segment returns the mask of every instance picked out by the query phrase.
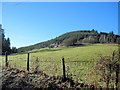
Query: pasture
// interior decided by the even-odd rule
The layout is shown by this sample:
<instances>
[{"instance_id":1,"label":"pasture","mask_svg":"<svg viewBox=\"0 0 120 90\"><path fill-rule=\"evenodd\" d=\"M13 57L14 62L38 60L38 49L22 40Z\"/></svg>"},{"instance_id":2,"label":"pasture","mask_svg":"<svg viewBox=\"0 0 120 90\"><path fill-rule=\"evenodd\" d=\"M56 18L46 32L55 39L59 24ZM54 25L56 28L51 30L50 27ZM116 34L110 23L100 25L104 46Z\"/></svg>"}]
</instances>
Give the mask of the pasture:
<instances>
[{"instance_id":1,"label":"pasture","mask_svg":"<svg viewBox=\"0 0 120 90\"><path fill-rule=\"evenodd\" d=\"M65 60L66 74L67 75L70 77L72 77L73 80L86 83L94 83L94 78L95 80L94 73L94 66L95 66L97 61L100 60L100 56L111 56L112 58L112 54L114 50L118 50L118 48L117 44L87 44L86 46L76 47L67 47L49 48L45 48L32 50L28 52L16 54L17 55L12 55L8 56L8 61L11 66L11 67L15 67L17 68L26 70L27 58L27 53L30 53L30 70L31 70L36 66L35 59L36 61L36 57L38 57L38 61L37 63L39 66L39 70L42 71L43 71L49 75L53 75L57 76L57 75L61 76L62 74L62 58L63 56ZM5 63L5 57L3 57L3 63ZM101 84L104 84L100 82L98 82Z\"/></svg>"}]
</instances>

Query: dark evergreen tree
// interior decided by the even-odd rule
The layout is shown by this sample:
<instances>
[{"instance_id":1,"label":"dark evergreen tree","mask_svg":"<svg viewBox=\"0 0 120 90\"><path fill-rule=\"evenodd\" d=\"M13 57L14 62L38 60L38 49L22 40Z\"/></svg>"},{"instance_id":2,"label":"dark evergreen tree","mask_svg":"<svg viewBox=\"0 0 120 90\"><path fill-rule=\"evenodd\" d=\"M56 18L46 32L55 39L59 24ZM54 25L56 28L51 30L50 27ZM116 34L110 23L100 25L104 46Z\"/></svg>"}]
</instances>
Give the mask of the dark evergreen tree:
<instances>
[{"instance_id":1,"label":"dark evergreen tree","mask_svg":"<svg viewBox=\"0 0 120 90\"><path fill-rule=\"evenodd\" d=\"M17 53L17 51L16 47L12 47L12 53Z\"/></svg>"},{"instance_id":2,"label":"dark evergreen tree","mask_svg":"<svg viewBox=\"0 0 120 90\"><path fill-rule=\"evenodd\" d=\"M0 23L0 29L1 35L0 33L1 39L1 41L2 45L1 43L2 47L2 54L5 54L6 50L7 51L9 55L11 52L10 43L10 39L8 37L6 40L5 36L4 29L2 29L2 25Z\"/></svg>"},{"instance_id":3,"label":"dark evergreen tree","mask_svg":"<svg viewBox=\"0 0 120 90\"><path fill-rule=\"evenodd\" d=\"M0 26L0 55L2 55L2 32L1 23Z\"/></svg>"},{"instance_id":4,"label":"dark evergreen tree","mask_svg":"<svg viewBox=\"0 0 120 90\"><path fill-rule=\"evenodd\" d=\"M120 44L120 38L119 36L116 40L117 43Z\"/></svg>"}]
</instances>

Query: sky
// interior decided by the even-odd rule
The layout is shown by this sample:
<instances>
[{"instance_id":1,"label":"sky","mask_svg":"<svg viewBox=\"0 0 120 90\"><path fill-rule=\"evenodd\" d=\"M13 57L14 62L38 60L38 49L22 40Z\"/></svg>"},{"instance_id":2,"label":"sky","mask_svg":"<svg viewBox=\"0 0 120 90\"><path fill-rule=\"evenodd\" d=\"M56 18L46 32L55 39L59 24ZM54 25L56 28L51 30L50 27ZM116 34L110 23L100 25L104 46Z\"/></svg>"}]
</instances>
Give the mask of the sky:
<instances>
[{"instance_id":1,"label":"sky","mask_svg":"<svg viewBox=\"0 0 120 90\"><path fill-rule=\"evenodd\" d=\"M0 0L3 2L119 2L119 0Z\"/></svg>"},{"instance_id":2,"label":"sky","mask_svg":"<svg viewBox=\"0 0 120 90\"><path fill-rule=\"evenodd\" d=\"M11 42L11 47L13 46L17 47L17 48L31 45L45 41L55 38L67 32L82 30L90 30L94 29L98 31L99 32L106 32L108 33L112 31L116 34L118 34L118 3L116 2L6 2L2 3L2 26L5 31L5 34L6 38L9 37Z\"/></svg>"}]
</instances>

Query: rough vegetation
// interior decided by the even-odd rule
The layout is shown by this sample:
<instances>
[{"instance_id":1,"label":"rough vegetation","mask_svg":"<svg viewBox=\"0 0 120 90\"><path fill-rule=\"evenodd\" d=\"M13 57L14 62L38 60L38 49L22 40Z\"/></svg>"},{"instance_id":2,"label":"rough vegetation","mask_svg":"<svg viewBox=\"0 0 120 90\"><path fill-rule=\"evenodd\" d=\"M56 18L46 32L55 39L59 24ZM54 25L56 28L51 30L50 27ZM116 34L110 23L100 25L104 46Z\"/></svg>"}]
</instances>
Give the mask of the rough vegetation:
<instances>
[{"instance_id":1,"label":"rough vegetation","mask_svg":"<svg viewBox=\"0 0 120 90\"><path fill-rule=\"evenodd\" d=\"M6 67L3 68L2 77L0 77L2 80L2 89L4 90L8 90L10 88L14 88L12 89L17 88L15 89L24 88L48 88L57 90L55 89L60 88L92 88L90 89L94 88L94 85L88 85L84 83L79 83L81 82L74 81L70 78L68 78L64 81L63 82L63 77L61 76L50 76L46 74L41 71L40 71L35 74L36 73L30 73L29 71L29 73L23 70L21 70L14 68L4 68Z\"/></svg>"}]
</instances>

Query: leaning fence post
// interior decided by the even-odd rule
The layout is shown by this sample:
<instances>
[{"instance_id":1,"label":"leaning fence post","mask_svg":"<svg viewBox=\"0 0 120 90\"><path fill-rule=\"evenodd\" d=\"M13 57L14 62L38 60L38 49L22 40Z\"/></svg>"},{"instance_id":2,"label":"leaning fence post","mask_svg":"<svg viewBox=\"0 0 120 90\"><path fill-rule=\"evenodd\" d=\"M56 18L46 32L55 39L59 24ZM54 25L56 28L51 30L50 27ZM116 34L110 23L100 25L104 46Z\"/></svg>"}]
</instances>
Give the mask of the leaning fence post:
<instances>
[{"instance_id":1,"label":"leaning fence post","mask_svg":"<svg viewBox=\"0 0 120 90\"><path fill-rule=\"evenodd\" d=\"M7 52L6 50L5 54L6 66L7 68L8 66L8 61Z\"/></svg>"},{"instance_id":2,"label":"leaning fence post","mask_svg":"<svg viewBox=\"0 0 120 90\"><path fill-rule=\"evenodd\" d=\"M63 81L67 80L66 79L65 70L65 66L64 57L62 58L63 66Z\"/></svg>"},{"instance_id":3,"label":"leaning fence post","mask_svg":"<svg viewBox=\"0 0 120 90\"><path fill-rule=\"evenodd\" d=\"M29 54L28 52L27 63L27 71L29 71Z\"/></svg>"},{"instance_id":4,"label":"leaning fence post","mask_svg":"<svg viewBox=\"0 0 120 90\"><path fill-rule=\"evenodd\" d=\"M119 80L119 65L117 63L116 68L116 90L118 88Z\"/></svg>"}]
</instances>

